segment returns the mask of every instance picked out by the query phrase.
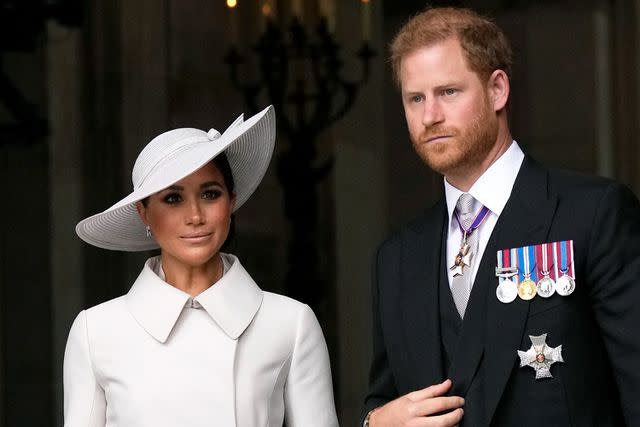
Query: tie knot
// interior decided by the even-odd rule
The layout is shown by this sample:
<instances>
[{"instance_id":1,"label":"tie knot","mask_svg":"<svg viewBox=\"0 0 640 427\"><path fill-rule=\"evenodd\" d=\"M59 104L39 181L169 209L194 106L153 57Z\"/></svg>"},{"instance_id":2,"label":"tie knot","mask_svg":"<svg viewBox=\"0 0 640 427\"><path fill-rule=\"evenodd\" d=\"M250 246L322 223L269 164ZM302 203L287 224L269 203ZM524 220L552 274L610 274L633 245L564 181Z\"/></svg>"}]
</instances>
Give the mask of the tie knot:
<instances>
[{"instance_id":1,"label":"tie knot","mask_svg":"<svg viewBox=\"0 0 640 427\"><path fill-rule=\"evenodd\" d=\"M474 214L473 209L475 200L473 196L467 193L460 194L460 196L456 205L456 210L462 226L466 228L470 225L473 220Z\"/></svg>"}]
</instances>

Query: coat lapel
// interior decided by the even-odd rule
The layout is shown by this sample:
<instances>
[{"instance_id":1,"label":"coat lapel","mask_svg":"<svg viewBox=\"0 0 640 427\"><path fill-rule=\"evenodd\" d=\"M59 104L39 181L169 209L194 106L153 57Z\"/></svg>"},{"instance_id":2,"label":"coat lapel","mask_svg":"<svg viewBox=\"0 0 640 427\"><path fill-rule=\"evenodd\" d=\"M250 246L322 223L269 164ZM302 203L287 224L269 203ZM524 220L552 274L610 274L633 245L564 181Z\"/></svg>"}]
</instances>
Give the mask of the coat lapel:
<instances>
[{"instance_id":1,"label":"coat lapel","mask_svg":"<svg viewBox=\"0 0 640 427\"><path fill-rule=\"evenodd\" d=\"M529 309L530 301L524 301L519 298L508 304L500 303L494 293L498 280L492 270L496 263L496 251L503 249L532 245L546 242L557 204L557 197L549 195L547 170L526 156L517 178L509 200L499 218L483 257L482 280L487 283L486 290L485 369L485 397L487 425L492 418L507 382L517 360L517 351L522 340Z\"/></svg>"},{"instance_id":2,"label":"coat lapel","mask_svg":"<svg viewBox=\"0 0 640 427\"><path fill-rule=\"evenodd\" d=\"M412 364L406 371L412 373L407 379L410 390L441 382L443 377L438 296L441 260L441 246L446 214L445 203L442 199L435 207L430 210L424 220L412 227L413 233L404 241L403 248L401 294L399 299L405 306L400 308L403 315L402 329L406 338L406 342Z\"/></svg>"}]
</instances>

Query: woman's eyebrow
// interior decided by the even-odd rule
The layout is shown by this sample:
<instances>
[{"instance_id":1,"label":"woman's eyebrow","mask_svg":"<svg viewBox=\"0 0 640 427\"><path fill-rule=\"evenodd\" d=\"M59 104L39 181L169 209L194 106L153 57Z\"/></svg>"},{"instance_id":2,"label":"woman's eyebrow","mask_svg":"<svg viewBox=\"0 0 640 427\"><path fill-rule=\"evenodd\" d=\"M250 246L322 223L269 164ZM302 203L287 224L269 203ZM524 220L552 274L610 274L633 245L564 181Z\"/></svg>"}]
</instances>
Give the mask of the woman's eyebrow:
<instances>
[{"instance_id":1,"label":"woman's eyebrow","mask_svg":"<svg viewBox=\"0 0 640 427\"><path fill-rule=\"evenodd\" d=\"M222 187L223 186L220 182L213 180L215 181L209 181L201 184L200 187L203 188L209 187L212 186L218 186Z\"/></svg>"}]
</instances>

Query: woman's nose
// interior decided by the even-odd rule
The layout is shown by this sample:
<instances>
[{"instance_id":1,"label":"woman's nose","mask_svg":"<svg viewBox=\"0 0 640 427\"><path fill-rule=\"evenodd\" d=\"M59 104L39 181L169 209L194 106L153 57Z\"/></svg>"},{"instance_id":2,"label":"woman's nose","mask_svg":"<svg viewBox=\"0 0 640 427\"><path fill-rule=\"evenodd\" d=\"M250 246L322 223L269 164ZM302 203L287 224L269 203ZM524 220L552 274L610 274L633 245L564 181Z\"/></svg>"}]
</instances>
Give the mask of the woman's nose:
<instances>
[{"instance_id":1,"label":"woman's nose","mask_svg":"<svg viewBox=\"0 0 640 427\"><path fill-rule=\"evenodd\" d=\"M203 213L203 211L199 202L200 201L195 201L189 204L189 211L187 214L187 224L195 225L199 225L204 223L205 219Z\"/></svg>"}]
</instances>

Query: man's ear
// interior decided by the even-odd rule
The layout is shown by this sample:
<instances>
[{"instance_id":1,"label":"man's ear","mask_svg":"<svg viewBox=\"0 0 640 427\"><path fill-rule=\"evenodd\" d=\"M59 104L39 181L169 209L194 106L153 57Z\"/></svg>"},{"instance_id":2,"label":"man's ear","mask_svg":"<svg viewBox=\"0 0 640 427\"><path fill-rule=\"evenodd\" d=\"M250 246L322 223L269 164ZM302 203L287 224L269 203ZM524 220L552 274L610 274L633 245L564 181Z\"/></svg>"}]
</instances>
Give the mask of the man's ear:
<instances>
[{"instance_id":1,"label":"man's ear","mask_svg":"<svg viewBox=\"0 0 640 427\"><path fill-rule=\"evenodd\" d=\"M489 78L487 85L488 92L490 101L495 112L500 111L506 107L510 92L510 85L508 75L502 70L495 70Z\"/></svg>"},{"instance_id":2,"label":"man's ear","mask_svg":"<svg viewBox=\"0 0 640 427\"><path fill-rule=\"evenodd\" d=\"M147 212L146 208L141 201L137 201L139 202L136 202L136 209L138 213L138 214L145 225L148 225L147 216Z\"/></svg>"}]
</instances>

